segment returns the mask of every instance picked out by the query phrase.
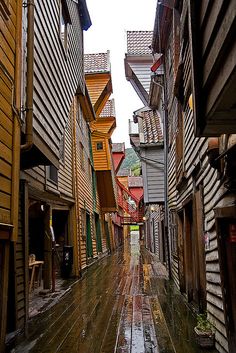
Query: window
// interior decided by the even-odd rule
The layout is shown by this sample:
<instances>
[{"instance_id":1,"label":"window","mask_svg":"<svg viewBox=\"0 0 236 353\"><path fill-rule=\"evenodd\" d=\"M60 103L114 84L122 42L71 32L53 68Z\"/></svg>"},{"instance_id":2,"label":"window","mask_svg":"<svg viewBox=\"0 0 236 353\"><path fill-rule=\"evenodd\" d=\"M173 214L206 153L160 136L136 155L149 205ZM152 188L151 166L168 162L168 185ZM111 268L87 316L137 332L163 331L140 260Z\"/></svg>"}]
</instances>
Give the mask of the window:
<instances>
[{"instance_id":1,"label":"window","mask_svg":"<svg viewBox=\"0 0 236 353\"><path fill-rule=\"evenodd\" d=\"M59 146L59 153L60 159L62 162L63 164L65 161L65 130L61 138Z\"/></svg>"},{"instance_id":2,"label":"window","mask_svg":"<svg viewBox=\"0 0 236 353\"><path fill-rule=\"evenodd\" d=\"M91 181L92 176L91 171L91 165L89 157L88 159L88 172L89 180Z\"/></svg>"},{"instance_id":3,"label":"window","mask_svg":"<svg viewBox=\"0 0 236 353\"><path fill-rule=\"evenodd\" d=\"M176 79L179 64L180 48L180 16L178 11L176 10L177 11L173 11L173 17L174 35L173 45L174 53L174 75Z\"/></svg>"},{"instance_id":4,"label":"window","mask_svg":"<svg viewBox=\"0 0 236 353\"><path fill-rule=\"evenodd\" d=\"M46 172L47 176L47 179L57 184L58 182L58 170L55 166L51 165L49 166L47 166Z\"/></svg>"},{"instance_id":5,"label":"window","mask_svg":"<svg viewBox=\"0 0 236 353\"><path fill-rule=\"evenodd\" d=\"M80 219L81 229L81 237L84 239L86 239L86 214L85 210L81 208L81 213L80 211L81 215Z\"/></svg>"},{"instance_id":6,"label":"window","mask_svg":"<svg viewBox=\"0 0 236 353\"><path fill-rule=\"evenodd\" d=\"M65 1L63 0L61 0L60 5L60 11L59 26L59 30L61 41L65 50L69 49L68 48L68 26L71 21L70 22L69 12Z\"/></svg>"},{"instance_id":7,"label":"window","mask_svg":"<svg viewBox=\"0 0 236 353\"><path fill-rule=\"evenodd\" d=\"M184 148L183 142L184 144L183 137L183 114L182 107L180 102L178 102L178 117L177 121L176 138L176 177L177 183L182 179L184 170L184 164L183 166L184 161L183 156L183 146Z\"/></svg>"},{"instance_id":8,"label":"window","mask_svg":"<svg viewBox=\"0 0 236 353\"><path fill-rule=\"evenodd\" d=\"M79 103L79 99L77 99L77 121L81 129L83 130L83 120L82 111L81 107Z\"/></svg>"},{"instance_id":9,"label":"window","mask_svg":"<svg viewBox=\"0 0 236 353\"><path fill-rule=\"evenodd\" d=\"M84 148L83 146L80 142L80 157L81 167L84 171L85 169L85 163Z\"/></svg>"},{"instance_id":10,"label":"window","mask_svg":"<svg viewBox=\"0 0 236 353\"><path fill-rule=\"evenodd\" d=\"M102 150L103 150L103 142L99 141L101 142L97 142L96 145L96 149L97 151Z\"/></svg>"},{"instance_id":11,"label":"window","mask_svg":"<svg viewBox=\"0 0 236 353\"><path fill-rule=\"evenodd\" d=\"M170 217L169 221L170 225L171 243L171 248L172 254L177 255L178 253L178 239L176 219L176 215L175 211L171 211L170 213Z\"/></svg>"}]
</instances>

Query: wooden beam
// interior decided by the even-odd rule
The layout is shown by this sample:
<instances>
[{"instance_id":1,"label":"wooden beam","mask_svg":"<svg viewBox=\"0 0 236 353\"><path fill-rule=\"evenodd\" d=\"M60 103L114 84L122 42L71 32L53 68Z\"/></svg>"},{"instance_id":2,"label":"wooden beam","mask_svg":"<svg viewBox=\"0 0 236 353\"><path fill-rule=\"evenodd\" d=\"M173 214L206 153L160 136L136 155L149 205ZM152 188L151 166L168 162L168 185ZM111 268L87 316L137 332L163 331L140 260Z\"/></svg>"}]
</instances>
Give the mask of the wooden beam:
<instances>
[{"instance_id":1,"label":"wooden beam","mask_svg":"<svg viewBox=\"0 0 236 353\"><path fill-rule=\"evenodd\" d=\"M5 342L6 329L7 319L7 305L8 301L7 299L8 293L8 289L9 267L9 249L10 245L9 241L0 241L0 285L1 289L0 294L0 352L4 352ZM0 235L2 231L0 228Z\"/></svg>"}]
</instances>

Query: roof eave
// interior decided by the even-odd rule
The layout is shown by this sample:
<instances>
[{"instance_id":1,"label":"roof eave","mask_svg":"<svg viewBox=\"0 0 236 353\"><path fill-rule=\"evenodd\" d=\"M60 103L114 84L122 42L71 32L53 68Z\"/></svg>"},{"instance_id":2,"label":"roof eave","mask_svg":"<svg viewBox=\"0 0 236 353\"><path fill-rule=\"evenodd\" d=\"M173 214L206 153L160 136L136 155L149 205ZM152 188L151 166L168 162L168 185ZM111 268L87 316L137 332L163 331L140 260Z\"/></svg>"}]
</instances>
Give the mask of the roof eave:
<instances>
[{"instance_id":1,"label":"roof eave","mask_svg":"<svg viewBox=\"0 0 236 353\"><path fill-rule=\"evenodd\" d=\"M86 0L79 0L79 7L81 19L82 29L86 31L89 29L92 24L88 9L87 7Z\"/></svg>"}]
</instances>

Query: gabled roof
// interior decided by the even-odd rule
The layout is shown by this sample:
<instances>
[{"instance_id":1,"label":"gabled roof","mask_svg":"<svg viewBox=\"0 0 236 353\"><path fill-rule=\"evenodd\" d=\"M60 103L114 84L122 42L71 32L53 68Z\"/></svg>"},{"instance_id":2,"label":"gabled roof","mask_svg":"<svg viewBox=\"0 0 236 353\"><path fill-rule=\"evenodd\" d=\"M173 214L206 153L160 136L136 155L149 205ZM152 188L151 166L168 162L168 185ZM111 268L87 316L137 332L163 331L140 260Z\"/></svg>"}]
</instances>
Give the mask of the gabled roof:
<instances>
[{"instance_id":1,"label":"gabled roof","mask_svg":"<svg viewBox=\"0 0 236 353\"><path fill-rule=\"evenodd\" d=\"M161 123L160 118L156 110L153 110L148 108L144 108L135 112L136 116L138 116L139 132L140 144L156 144L163 143L163 135Z\"/></svg>"},{"instance_id":2,"label":"gabled roof","mask_svg":"<svg viewBox=\"0 0 236 353\"><path fill-rule=\"evenodd\" d=\"M110 67L109 50L105 53L91 54L84 54L84 60L85 74L86 82L93 107L97 118L101 113L112 92L112 85Z\"/></svg>"},{"instance_id":3,"label":"gabled roof","mask_svg":"<svg viewBox=\"0 0 236 353\"><path fill-rule=\"evenodd\" d=\"M88 54L84 54L84 69L86 74L93 73L103 73L110 72L110 58L109 51L105 52L107 53L98 53Z\"/></svg>"},{"instance_id":4,"label":"gabled roof","mask_svg":"<svg viewBox=\"0 0 236 353\"><path fill-rule=\"evenodd\" d=\"M153 61L152 50L150 49L152 36L153 31L127 31L127 52L125 56L125 74L127 79L133 86L136 92L144 105L148 104L148 96L150 85L151 66L153 65Z\"/></svg>"},{"instance_id":5,"label":"gabled roof","mask_svg":"<svg viewBox=\"0 0 236 353\"><path fill-rule=\"evenodd\" d=\"M152 43L153 31L127 31L127 54L129 55L133 55L137 56L142 55L152 55L152 51L150 47Z\"/></svg>"}]
</instances>

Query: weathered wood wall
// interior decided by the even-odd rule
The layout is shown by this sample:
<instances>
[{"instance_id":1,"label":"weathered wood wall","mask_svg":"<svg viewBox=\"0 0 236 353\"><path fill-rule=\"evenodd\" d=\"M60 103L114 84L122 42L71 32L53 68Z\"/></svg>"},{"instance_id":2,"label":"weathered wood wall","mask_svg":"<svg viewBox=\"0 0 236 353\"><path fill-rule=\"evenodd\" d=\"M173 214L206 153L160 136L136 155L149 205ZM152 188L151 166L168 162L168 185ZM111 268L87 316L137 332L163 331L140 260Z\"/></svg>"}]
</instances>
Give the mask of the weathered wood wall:
<instances>
[{"instance_id":1,"label":"weathered wood wall","mask_svg":"<svg viewBox=\"0 0 236 353\"><path fill-rule=\"evenodd\" d=\"M198 86L196 89L196 95L200 95L202 102L198 101L198 109L202 112L196 116L196 130L198 134L205 136L217 136L221 134L235 132L235 128L234 124L235 118L234 108L235 100L235 85L236 47L234 38L235 34L235 18L236 14L235 1L219 1L216 6L210 1L201 1L198 6L199 13L197 17L193 6L191 15L193 30L197 20L197 25L195 29L198 33L193 33L193 51L196 55L195 64L201 63L202 72L197 65L194 79Z\"/></svg>"},{"instance_id":2,"label":"weathered wood wall","mask_svg":"<svg viewBox=\"0 0 236 353\"><path fill-rule=\"evenodd\" d=\"M91 163L92 165L90 147L89 128L81 110L78 105L78 101L75 100L75 112L77 119L75 117L76 140L75 144L76 148L76 156L77 156L75 164L76 164L77 184L77 207L78 213L77 218L79 221L79 230L78 239L79 243L81 260L81 265L82 269L86 268L87 264L86 247L86 226L84 229L84 222L82 214L83 210L90 212L91 234L92 240L93 256L97 256L96 243L95 229L94 222L94 216L93 187L92 174Z\"/></svg>"},{"instance_id":3,"label":"weathered wood wall","mask_svg":"<svg viewBox=\"0 0 236 353\"><path fill-rule=\"evenodd\" d=\"M203 218L204 222L203 227L199 226L193 222L192 226L193 238L192 243L197 247L197 237L200 236L203 245L204 233L207 232L210 240L208 247L204 255L205 259L206 275L206 292L207 308L210 320L213 322L216 328L216 348L221 352L227 352L227 343L224 319L223 306L220 278L219 264L214 213L213 209L218 203L224 190L221 190L219 181L217 178L217 172L210 166L206 152L207 152L208 142L206 138L196 138L194 134L194 124L193 111L189 108L188 101L190 95L192 91L191 82L191 71L189 41L188 26L186 6L186 2L184 1L181 17L181 28L180 35L181 47L180 60L183 64L182 79L183 98L182 102L182 126L179 125L179 115L177 99L173 95L173 89L175 76L174 69L173 35L174 31L173 26L170 32L167 45L166 70L168 113L169 132L168 175L168 201L170 212L176 215L176 211L183 212L183 227L187 227L185 211L188 200L193 200L192 215L193 219L201 219L203 212ZM172 236L176 236L176 229L178 229L178 238L183 236L183 240L179 239L179 247L176 253L172 247L172 275L175 282L178 286L181 286L181 266L179 262L182 256L180 252L181 241L187 242L187 229L181 229L181 218L174 216L170 223L170 232ZM195 207L195 193L202 189L202 207L200 210ZM182 129L183 151L183 155L179 155L180 152L177 143L177 134L181 132ZM195 257L200 255L192 248L192 255L197 262L202 261ZM196 264L192 276L196 276L199 270ZM185 244L185 252L188 245ZM185 262L185 266L190 265ZM182 138L179 134L178 138ZM184 261L188 261L186 257ZM189 276L188 272L185 276Z\"/></svg>"},{"instance_id":4,"label":"weathered wood wall","mask_svg":"<svg viewBox=\"0 0 236 353\"><path fill-rule=\"evenodd\" d=\"M144 203L153 203L164 202L164 165L156 162L164 163L164 156L163 149L159 147L149 147L145 149L142 149L141 156L144 157L144 160L141 160L143 175L145 175L144 184Z\"/></svg>"},{"instance_id":5,"label":"weathered wood wall","mask_svg":"<svg viewBox=\"0 0 236 353\"><path fill-rule=\"evenodd\" d=\"M68 30L68 37L67 50L64 46L60 34L60 5L61 1L47 2L35 1L35 19L34 70L34 118L33 122L35 131L40 140L44 144L59 158L59 151L60 141L64 131L68 118L71 105L72 99L77 90L79 85L83 88L84 83L83 70L83 49L82 40L83 38L78 8L78 4L72 1L66 1L68 8L71 24L67 24Z\"/></svg>"},{"instance_id":6,"label":"weathered wood wall","mask_svg":"<svg viewBox=\"0 0 236 353\"><path fill-rule=\"evenodd\" d=\"M14 0L10 0L1 4L0 13L0 55L1 59L0 64L0 85L1 89L0 94L0 178L0 223L9 224L14 224L17 228L17 209L14 206L18 197L18 187L13 188L12 183L16 182L19 177L19 142L20 126L17 111L20 107L20 81L21 77L19 68L21 63L21 23L22 3ZM16 233L13 239L16 240ZM13 212L16 209L16 214Z\"/></svg>"}]
</instances>

